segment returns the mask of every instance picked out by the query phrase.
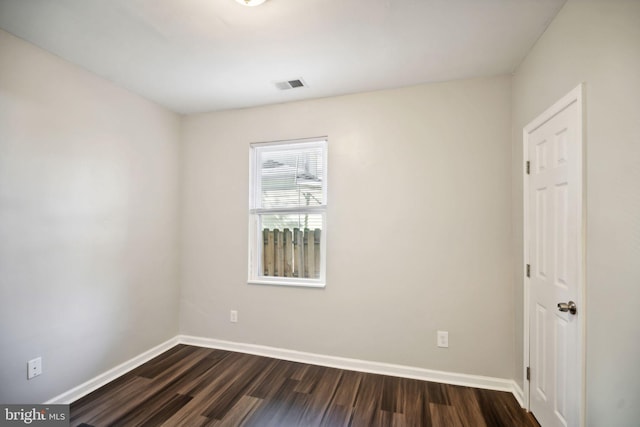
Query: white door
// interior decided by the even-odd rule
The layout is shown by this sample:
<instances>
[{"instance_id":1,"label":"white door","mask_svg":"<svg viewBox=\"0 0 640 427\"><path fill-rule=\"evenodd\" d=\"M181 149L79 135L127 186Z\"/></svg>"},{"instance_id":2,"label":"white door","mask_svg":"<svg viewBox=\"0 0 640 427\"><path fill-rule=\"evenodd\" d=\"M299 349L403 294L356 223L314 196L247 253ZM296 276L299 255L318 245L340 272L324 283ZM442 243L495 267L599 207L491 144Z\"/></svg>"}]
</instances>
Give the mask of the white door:
<instances>
[{"instance_id":1,"label":"white door","mask_svg":"<svg viewBox=\"0 0 640 427\"><path fill-rule=\"evenodd\" d=\"M528 242L528 268L529 364L530 368L529 399L530 409L542 427L565 426L578 426L582 423L583 315L583 214L582 181L582 108L579 88L576 96L565 97L525 129L525 145L527 149L529 165L528 184L528 217L526 235Z\"/></svg>"}]
</instances>

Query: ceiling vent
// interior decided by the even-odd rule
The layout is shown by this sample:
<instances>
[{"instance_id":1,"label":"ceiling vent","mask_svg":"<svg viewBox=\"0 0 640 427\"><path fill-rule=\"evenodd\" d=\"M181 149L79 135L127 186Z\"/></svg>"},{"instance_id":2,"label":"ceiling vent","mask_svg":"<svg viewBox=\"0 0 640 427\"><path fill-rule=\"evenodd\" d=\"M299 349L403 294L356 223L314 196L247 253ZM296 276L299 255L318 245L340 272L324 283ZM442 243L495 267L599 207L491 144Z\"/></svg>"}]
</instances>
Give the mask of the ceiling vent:
<instances>
[{"instance_id":1,"label":"ceiling vent","mask_svg":"<svg viewBox=\"0 0 640 427\"><path fill-rule=\"evenodd\" d=\"M286 81L278 82L275 83L276 88L280 90L286 90L302 88L307 87L306 83L301 79L293 79L295 80L290 80Z\"/></svg>"}]
</instances>

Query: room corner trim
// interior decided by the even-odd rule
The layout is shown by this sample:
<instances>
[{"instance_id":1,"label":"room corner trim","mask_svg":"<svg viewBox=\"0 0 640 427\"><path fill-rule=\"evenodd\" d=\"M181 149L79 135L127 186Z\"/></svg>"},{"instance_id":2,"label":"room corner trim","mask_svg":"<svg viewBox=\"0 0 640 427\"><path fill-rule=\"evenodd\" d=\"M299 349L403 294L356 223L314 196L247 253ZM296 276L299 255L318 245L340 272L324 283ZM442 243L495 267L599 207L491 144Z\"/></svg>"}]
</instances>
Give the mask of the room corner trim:
<instances>
[{"instance_id":1,"label":"room corner trim","mask_svg":"<svg viewBox=\"0 0 640 427\"><path fill-rule=\"evenodd\" d=\"M522 392L514 380L433 370L422 368L369 361L310 353L259 345L234 342L215 339L183 335L179 335L178 340L182 344L239 352L291 361L362 372L408 378L470 387L511 392L522 407Z\"/></svg>"},{"instance_id":2,"label":"room corner trim","mask_svg":"<svg viewBox=\"0 0 640 427\"><path fill-rule=\"evenodd\" d=\"M524 399L524 393L522 389L515 381L512 381L512 389L511 391L517 401L522 408L525 408Z\"/></svg>"},{"instance_id":3,"label":"room corner trim","mask_svg":"<svg viewBox=\"0 0 640 427\"><path fill-rule=\"evenodd\" d=\"M134 357L107 371L47 401L43 404L69 404L78 399L107 384L135 368L159 355L173 347L179 343L179 337L176 336L150 349L139 355Z\"/></svg>"}]
</instances>

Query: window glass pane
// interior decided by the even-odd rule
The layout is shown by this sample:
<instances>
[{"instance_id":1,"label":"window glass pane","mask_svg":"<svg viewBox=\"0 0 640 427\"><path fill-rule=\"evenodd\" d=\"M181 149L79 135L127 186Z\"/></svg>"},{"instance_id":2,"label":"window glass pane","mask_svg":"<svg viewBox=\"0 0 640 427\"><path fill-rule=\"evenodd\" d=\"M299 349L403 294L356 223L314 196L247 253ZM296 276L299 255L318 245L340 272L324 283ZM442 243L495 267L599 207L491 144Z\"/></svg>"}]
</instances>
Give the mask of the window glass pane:
<instances>
[{"instance_id":1,"label":"window glass pane","mask_svg":"<svg viewBox=\"0 0 640 427\"><path fill-rule=\"evenodd\" d=\"M322 229L322 214L300 214L265 214L261 215L261 220L262 228L275 229L283 230L283 229L287 228L291 229L296 228Z\"/></svg>"},{"instance_id":2,"label":"window glass pane","mask_svg":"<svg viewBox=\"0 0 640 427\"><path fill-rule=\"evenodd\" d=\"M317 145L304 148L288 148L260 150L258 154L258 162L260 186L260 207L265 209L305 207L310 206L321 206L325 204L323 197L324 174L323 155L323 148Z\"/></svg>"},{"instance_id":3,"label":"window glass pane","mask_svg":"<svg viewBox=\"0 0 640 427\"><path fill-rule=\"evenodd\" d=\"M283 277L319 279L321 270L322 214L295 214L279 215L270 214L260 215L262 227L260 235L262 243L260 254L262 275L269 277Z\"/></svg>"}]
</instances>

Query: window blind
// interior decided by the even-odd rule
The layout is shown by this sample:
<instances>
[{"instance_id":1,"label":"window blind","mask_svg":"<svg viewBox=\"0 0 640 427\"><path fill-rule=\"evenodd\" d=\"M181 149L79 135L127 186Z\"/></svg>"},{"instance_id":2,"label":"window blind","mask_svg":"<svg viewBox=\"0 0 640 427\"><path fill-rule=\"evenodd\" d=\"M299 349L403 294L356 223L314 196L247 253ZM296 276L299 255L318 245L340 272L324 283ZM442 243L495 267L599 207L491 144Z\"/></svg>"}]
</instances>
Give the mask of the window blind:
<instances>
[{"instance_id":1,"label":"window blind","mask_svg":"<svg viewBox=\"0 0 640 427\"><path fill-rule=\"evenodd\" d=\"M325 206L325 172L323 142L313 142L309 143L293 144L287 147L272 147L268 146L258 147L256 152L258 171L256 190L258 191L254 198L254 209L289 209L296 210L321 206Z\"/></svg>"}]
</instances>

